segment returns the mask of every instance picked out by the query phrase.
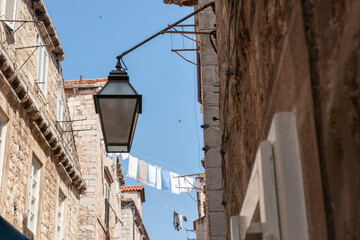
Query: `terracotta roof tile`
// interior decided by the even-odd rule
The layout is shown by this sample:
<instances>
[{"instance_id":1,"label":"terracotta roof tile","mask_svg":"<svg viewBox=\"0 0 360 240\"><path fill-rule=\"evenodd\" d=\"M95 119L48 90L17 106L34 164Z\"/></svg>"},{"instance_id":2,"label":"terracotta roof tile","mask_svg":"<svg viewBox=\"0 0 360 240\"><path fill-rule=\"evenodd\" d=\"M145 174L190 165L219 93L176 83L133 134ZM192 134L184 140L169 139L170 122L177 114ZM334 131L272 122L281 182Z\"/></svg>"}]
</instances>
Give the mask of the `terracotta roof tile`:
<instances>
[{"instance_id":1,"label":"terracotta roof tile","mask_svg":"<svg viewBox=\"0 0 360 240\"><path fill-rule=\"evenodd\" d=\"M65 81L64 84L67 85L84 84L93 84L97 83L106 82L108 81L107 78L98 78L96 79L89 79L77 80L73 80Z\"/></svg>"},{"instance_id":2,"label":"terracotta roof tile","mask_svg":"<svg viewBox=\"0 0 360 240\"><path fill-rule=\"evenodd\" d=\"M121 186L121 191L124 192L133 192L137 191L141 193L140 194L142 202L145 202L145 193L144 186L140 185L135 185L137 186Z\"/></svg>"}]
</instances>

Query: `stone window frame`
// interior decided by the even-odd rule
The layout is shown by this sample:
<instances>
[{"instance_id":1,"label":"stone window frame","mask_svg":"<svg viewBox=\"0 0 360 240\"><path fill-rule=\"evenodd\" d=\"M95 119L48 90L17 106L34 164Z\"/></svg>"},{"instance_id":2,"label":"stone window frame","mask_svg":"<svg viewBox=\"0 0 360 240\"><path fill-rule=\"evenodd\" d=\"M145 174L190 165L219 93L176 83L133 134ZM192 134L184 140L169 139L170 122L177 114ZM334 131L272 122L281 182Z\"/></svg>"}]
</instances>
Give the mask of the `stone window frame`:
<instances>
[{"instance_id":1,"label":"stone window frame","mask_svg":"<svg viewBox=\"0 0 360 240\"><path fill-rule=\"evenodd\" d=\"M5 167L5 154L6 136L8 120L0 111L0 187L2 183L3 173L4 169L5 171L4 165Z\"/></svg>"},{"instance_id":2,"label":"stone window frame","mask_svg":"<svg viewBox=\"0 0 360 240\"><path fill-rule=\"evenodd\" d=\"M32 234L36 235L38 222L39 213L40 197L40 190L42 170L42 164L40 160L34 154L31 163L31 170L29 178L28 197L27 218L26 225L28 230L29 229L32 233ZM30 217L32 213L34 216L33 226L31 226ZM31 208L32 206L32 200L36 201L35 204L33 211ZM33 186L34 182L36 183L36 188L33 193ZM36 176L34 178L34 174L35 172ZM36 173L34 170L37 169Z\"/></svg>"},{"instance_id":3,"label":"stone window frame","mask_svg":"<svg viewBox=\"0 0 360 240\"><path fill-rule=\"evenodd\" d=\"M36 80L35 82L43 95L46 99L47 92L48 72L49 67L50 55L47 50L46 46L41 46L43 47L38 47L37 51L38 51L37 57L36 76ZM40 35L39 35L37 39L38 46L39 45L44 45L44 41Z\"/></svg>"},{"instance_id":4,"label":"stone window frame","mask_svg":"<svg viewBox=\"0 0 360 240\"><path fill-rule=\"evenodd\" d=\"M3 0L1 6L1 19L8 20L16 20L17 11L17 7L18 1L16 0ZM13 12L11 17L9 18L7 18L6 9L8 7L7 3L12 1L13 5ZM5 22L6 26L12 31L15 29L16 23L14 22Z\"/></svg>"},{"instance_id":5,"label":"stone window frame","mask_svg":"<svg viewBox=\"0 0 360 240\"><path fill-rule=\"evenodd\" d=\"M66 196L59 188L58 200L56 213L56 218L55 235L55 239L57 240L61 240L63 239L64 231L65 210L66 200Z\"/></svg>"}]
</instances>

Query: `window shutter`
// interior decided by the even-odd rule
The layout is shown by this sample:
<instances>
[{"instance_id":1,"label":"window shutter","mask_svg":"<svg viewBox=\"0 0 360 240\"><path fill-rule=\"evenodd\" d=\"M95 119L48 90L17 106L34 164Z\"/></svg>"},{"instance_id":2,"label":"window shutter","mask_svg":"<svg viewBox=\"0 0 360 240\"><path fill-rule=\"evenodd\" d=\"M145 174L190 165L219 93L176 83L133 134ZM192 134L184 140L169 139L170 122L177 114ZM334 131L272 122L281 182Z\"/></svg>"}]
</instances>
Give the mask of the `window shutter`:
<instances>
[{"instance_id":1,"label":"window shutter","mask_svg":"<svg viewBox=\"0 0 360 240\"><path fill-rule=\"evenodd\" d=\"M263 141L260 145L258 150L249 182L245 198L239 215L231 217L231 232L232 240L261 239L267 239L280 240L280 232L276 190L276 184L274 168L272 145L269 141Z\"/></svg>"},{"instance_id":2,"label":"window shutter","mask_svg":"<svg viewBox=\"0 0 360 240\"><path fill-rule=\"evenodd\" d=\"M15 20L16 10L16 0L4 0L5 2L4 12L3 13L5 20ZM13 31L15 27L15 23L13 22L6 22L7 26L8 25Z\"/></svg>"},{"instance_id":3,"label":"window shutter","mask_svg":"<svg viewBox=\"0 0 360 240\"><path fill-rule=\"evenodd\" d=\"M44 95L46 95L46 87L48 68L48 54L46 48L47 47L39 47L38 50L38 60L37 65L38 63L37 70L37 80L39 89L41 90ZM44 44L41 38L39 36L38 45L44 45Z\"/></svg>"},{"instance_id":4,"label":"window shutter","mask_svg":"<svg viewBox=\"0 0 360 240\"><path fill-rule=\"evenodd\" d=\"M61 99L59 96L58 100L57 109L57 121L59 121L59 126L62 127L63 127L63 104Z\"/></svg>"}]
</instances>

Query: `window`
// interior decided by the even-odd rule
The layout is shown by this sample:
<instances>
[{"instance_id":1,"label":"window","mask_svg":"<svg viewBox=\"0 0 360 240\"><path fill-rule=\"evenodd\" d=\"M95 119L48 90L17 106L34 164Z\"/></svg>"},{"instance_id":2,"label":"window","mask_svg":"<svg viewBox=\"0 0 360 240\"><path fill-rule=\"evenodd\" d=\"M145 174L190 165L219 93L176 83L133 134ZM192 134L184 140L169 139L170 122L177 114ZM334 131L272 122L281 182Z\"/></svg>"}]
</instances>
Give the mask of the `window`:
<instances>
[{"instance_id":1,"label":"window","mask_svg":"<svg viewBox=\"0 0 360 240\"><path fill-rule=\"evenodd\" d=\"M6 124L5 119L0 116L0 185L1 187L2 171L3 171L4 159L5 141L5 133L6 127L5 129Z\"/></svg>"},{"instance_id":2,"label":"window","mask_svg":"<svg viewBox=\"0 0 360 240\"><path fill-rule=\"evenodd\" d=\"M36 233L36 228L38 215L39 195L41 167L40 161L39 163L35 156L32 162L31 172L29 182L29 201L28 208L27 225L28 229L32 231L35 235Z\"/></svg>"},{"instance_id":3,"label":"window","mask_svg":"<svg viewBox=\"0 0 360 240\"><path fill-rule=\"evenodd\" d=\"M56 240L62 240L63 238L63 229L64 211L64 207L65 197L60 191L59 193L58 200L57 217L56 234Z\"/></svg>"},{"instance_id":4,"label":"window","mask_svg":"<svg viewBox=\"0 0 360 240\"><path fill-rule=\"evenodd\" d=\"M16 20L16 12L17 0L3 0L2 7L1 16L2 14L2 19L9 20ZM15 22L5 22L6 24L10 29L10 30L14 30L15 26Z\"/></svg>"},{"instance_id":5,"label":"window","mask_svg":"<svg viewBox=\"0 0 360 240\"><path fill-rule=\"evenodd\" d=\"M38 39L38 45L43 47L38 47L38 52L37 71L37 79L36 83L43 94L45 97L46 93L47 80L48 66L48 59L49 57L45 46L42 46L45 44L44 43L40 36Z\"/></svg>"},{"instance_id":6,"label":"window","mask_svg":"<svg viewBox=\"0 0 360 240\"><path fill-rule=\"evenodd\" d=\"M105 184L104 191L105 207L105 225L108 230L109 228L109 218L110 202L109 204L110 196L110 187L108 182L106 179Z\"/></svg>"},{"instance_id":7,"label":"window","mask_svg":"<svg viewBox=\"0 0 360 240\"><path fill-rule=\"evenodd\" d=\"M63 103L60 97L58 98L57 109L57 120L59 124L60 127L63 127Z\"/></svg>"}]
</instances>

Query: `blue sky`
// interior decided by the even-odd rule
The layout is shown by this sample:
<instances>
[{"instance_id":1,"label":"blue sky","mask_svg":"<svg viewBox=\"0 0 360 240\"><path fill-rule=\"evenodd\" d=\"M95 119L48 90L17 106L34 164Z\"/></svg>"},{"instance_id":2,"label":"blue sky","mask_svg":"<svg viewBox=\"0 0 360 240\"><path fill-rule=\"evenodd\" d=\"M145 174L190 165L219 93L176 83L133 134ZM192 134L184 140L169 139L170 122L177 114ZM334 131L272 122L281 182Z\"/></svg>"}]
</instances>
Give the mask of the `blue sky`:
<instances>
[{"instance_id":1,"label":"blue sky","mask_svg":"<svg viewBox=\"0 0 360 240\"><path fill-rule=\"evenodd\" d=\"M199 127L202 123L202 117L200 113L200 106L196 100L196 70L195 66L185 61L175 54L171 52L171 48L195 48L194 43L177 35L168 35L160 36L124 57L131 83L138 92L143 95L143 112L138 121L131 154L153 164L180 174L189 174L201 172L200 160L203 155L201 150L203 141L202 132ZM89 0L44 0L51 17L54 21L59 37L67 55L62 63L64 80L74 80L83 75L85 79L106 77L116 64L116 56L175 21L192 12L192 8L164 4L161 0L111 0L101 1ZM143 218L151 239L158 240L195 238L194 234L188 233L184 229L179 232L175 231L172 225L172 214L174 210L188 217L188 223L184 223L184 228L193 229L192 223L197 217L197 204L186 194L176 195L145 186L146 203L144 203ZM126 177L126 185L134 185L139 184L134 180ZM124 174L127 173L128 161L122 161ZM185 56L194 61L194 52L188 52ZM186 24L192 24L193 19L189 19ZM193 191L192 197L197 198Z\"/></svg>"}]
</instances>

